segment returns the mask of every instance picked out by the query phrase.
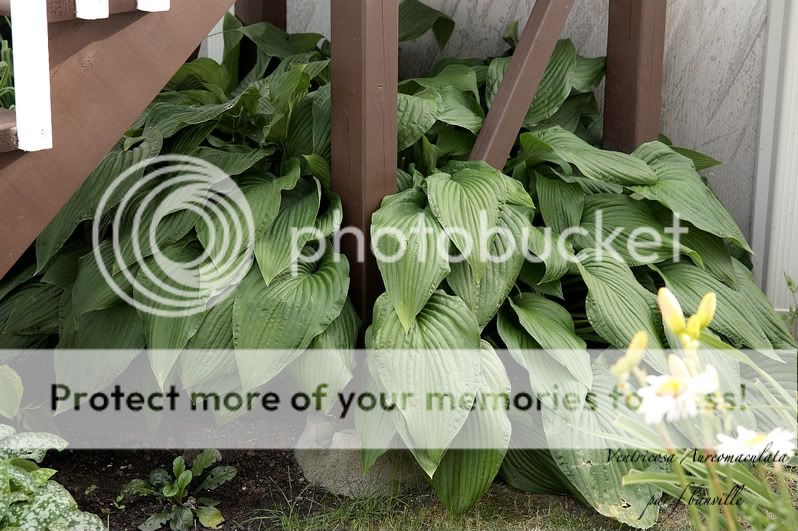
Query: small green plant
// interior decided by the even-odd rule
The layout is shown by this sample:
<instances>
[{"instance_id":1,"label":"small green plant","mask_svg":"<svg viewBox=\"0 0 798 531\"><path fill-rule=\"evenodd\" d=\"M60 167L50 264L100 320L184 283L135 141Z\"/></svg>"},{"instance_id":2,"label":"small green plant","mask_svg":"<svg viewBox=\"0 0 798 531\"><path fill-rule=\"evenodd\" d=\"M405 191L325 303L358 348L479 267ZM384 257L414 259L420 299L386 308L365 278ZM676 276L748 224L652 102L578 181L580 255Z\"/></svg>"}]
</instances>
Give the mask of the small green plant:
<instances>
[{"instance_id":1,"label":"small green plant","mask_svg":"<svg viewBox=\"0 0 798 531\"><path fill-rule=\"evenodd\" d=\"M193 460L190 469L182 455L173 461L171 473L163 468L157 468L151 471L148 480L134 479L125 486L115 502L118 508L124 508L123 501L130 496L154 496L169 504L169 509L150 515L138 528L143 531L152 531L160 529L167 524L172 531L182 531L194 528L197 519L202 526L212 529L219 529L224 520L222 513L217 509L219 501L201 496L216 489L236 476L237 468L230 466L222 466L210 467L222 460L221 453L215 449L206 449ZM193 482L196 486L191 488Z\"/></svg>"},{"instance_id":2,"label":"small green plant","mask_svg":"<svg viewBox=\"0 0 798 531\"><path fill-rule=\"evenodd\" d=\"M794 279L789 274L785 273L785 279L789 290L793 299L793 305L789 308L787 317L788 321L788 325L794 337L798 338L798 285Z\"/></svg>"},{"instance_id":3,"label":"small green plant","mask_svg":"<svg viewBox=\"0 0 798 531\"><path fill-rule=\"evenodd\" d=\"M0 531L26 529L48 530L65 529L80 529L86 531L102 530L106 528L100 519L92 514L81 512L71 494L59 483L50 479L56 474L55 470L38 467L49 448L59 450L66 448L66 441L54 435L43 433L17 433L13 427L0 424Z\"/></svg>"}]
</instances>

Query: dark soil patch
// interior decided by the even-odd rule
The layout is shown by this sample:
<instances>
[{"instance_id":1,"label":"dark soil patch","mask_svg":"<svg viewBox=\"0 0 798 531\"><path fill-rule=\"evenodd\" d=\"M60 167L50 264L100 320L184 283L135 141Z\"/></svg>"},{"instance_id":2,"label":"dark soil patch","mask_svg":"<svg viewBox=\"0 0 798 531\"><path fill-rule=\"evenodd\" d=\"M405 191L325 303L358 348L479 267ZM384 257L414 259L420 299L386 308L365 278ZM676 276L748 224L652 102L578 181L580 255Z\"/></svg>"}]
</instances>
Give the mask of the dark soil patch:
<instances>
[{"instance_id":1,"label":"dark soil patch","mask_svg":"<svg viewBox=\"0 0 798 531\"><path fill-rule=\"evenodd\" d=\"M180 454L190 459L199 452L165 451L102 451L68 450L63 452L49 454L43 465L59 471L54 480L61 480L74 497L82 510L99 515L112 530L134 530L152 513L166 508L153 498L125 499L124 509L116 508L114 501L129 480L139 478L146 479L153 468L160 467L171 469L171 462ZM222 452L223 460L221 464L235 466L238 470L237 478L214 491L213 497L221 501L220 507L226 519L225 528L232 529L236 521L242 521L254 510L272 507L282 507L290 500L296 500L308 487L294 458L292 451L283 450L279 451L228 450Z\"/></svg>"}]
</instances>

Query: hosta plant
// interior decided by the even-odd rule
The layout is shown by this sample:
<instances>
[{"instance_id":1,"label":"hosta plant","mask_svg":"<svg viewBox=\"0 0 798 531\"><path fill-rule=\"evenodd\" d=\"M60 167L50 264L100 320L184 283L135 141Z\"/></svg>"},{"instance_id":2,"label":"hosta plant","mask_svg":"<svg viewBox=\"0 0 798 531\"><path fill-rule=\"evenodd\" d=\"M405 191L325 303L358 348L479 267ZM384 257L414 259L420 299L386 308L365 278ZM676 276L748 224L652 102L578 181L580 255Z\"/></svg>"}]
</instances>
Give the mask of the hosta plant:
<instances>
[{"instance_id":1,"label":"hosta plant","mask_svg":"<svg viewBox=\"0 0 798 531\"><path fill-rule=\"evenodd\" d=\"M166 525L173 531L185 531L196 528L196 522L205 528L220 529L224 521L224 517L217 507L220 502L209 497L215 489L234 478L238 470L233 466L213 466L222 460L221 452L214 449L205 449L189 465L181 455L172 462L171 472L161 467L151 471L147 480L141 479L134 479L125 486L116 501L116 505L120 506L125 499L132 496L157 498L163 502L165 509L149 516L138 528L142 531L154 531Z\"/></svg>"},{"instance_id":2,"label":"hosta plant","mask_svg":"<svg viewBox=\"0 0 798 531\"><path fill-rule=\"evenodd\" d=\"M399 81L397 193L387 197L373 217L372 231L391 230L407 238L407 254L400 261L378 261L386 291L377 301L365 341L374 387L391 390L415 381L484 396L521 385L543 394L555 382L582 396L605 396L616 382L605 361L585 349L625 348L639 330L648 333L652 347L667 347L669 339L656 306L656 291L665 285L694 313L706 292L717 293L719 311L708 331L734 348L795 349L796 343L751 277L749 243L698 172L719 162L661 138L626 154L601 148L601 117L594 93L604 75L604 58L582 58L568 39L557 44L506 167L499 169L467 160L505 73L518 36L514 25L504 35L510 46L504 57L481 59L444 58L428 75ZM313 226L328 238L341 228L342 207L330 175L330 99L329 44L316 34L289 35L266 23L244 27L230 15L226 18L224 64L201 58L183 67L37 240L35 250L0 285L0 344L8 348L28 347L166 349L176 354L152 359L153 379L161 386L178 375L187 388L228 377L249 391L285 372L312 391L320 375L335 375L331 395L344 388L352 377L361 323L348 299L349 266L330 250L311 263L298 260L316 250L310 239L293 247L290 229ZM231 176L252 208L255 233L254 264L227 300L189 317L160 317L135 309L106 285L93 254L89 227L103 192L122 171L158 154L185 154L210 162ZM560 436L558 421L545 413L537 420L500 411L479 418L457 410L435 422L408 408L391 418L391 428L377 435L405 439L424 473L445 505L456 513L472 507L499 473L514 487L534 492L569 493L608 516L637 527L650 527L657 519L656 509L637 519L648 500L662 491L653 485L621 484L633 465L604 462L604 451L512 449L514 438ZM188 261L207 251L213 261L217 233L192 210L174 212L155 231L159 254ZM122 280L126 272L138 279L157 251L148 247L138 260L130 248L133 228L123 223L121 259L113 255L110 222L116 207L113 201L100 221L99 254L131 298L136 291ZM414 0L405 0L400 7L400 39L409 40L431 30L443 46L453 31L451 18ZM239 45L246 38L259 50L257 65L249 72L238 72ZM499 254L513 241L517 251L498 264L487 259L485 248L466 245L488 234L488 253ZM62 381L81 371L79 359L56 358L56 373ZM646 229L647 261L628 251L637 229ZM448 450L460 436L476 438L486 450ZM666 230L677 213L688 233L678 241ZM715 368L739 377L739 359L727 356ZM417 260L422 248L443 240L448 251ZM615 430L612 418L597 418L589 428L598 433ZM207 355L189 362L177 353L185 348L207 350ZM546 253L561 234L586 229L564 240L562 253ZM608 260L595 249L600 235L614 235L608 244ZM379 446L363 452L366 469L382 456ZM666 360L653 357L646 362L652 371L666 372ZM387 238L378 250L389 255L395 250ZM466 353L456 359L438 353L454 349ZM316 349L335 349L334 355L316 356ZM220 349L235 349L235 356L218 356ZM390 355L395 349L408 352L406 359ZM368 425L360 426L363 439L369 440ZM97 390L111 383L97 380Z\"/></svg>"}]
</instances>

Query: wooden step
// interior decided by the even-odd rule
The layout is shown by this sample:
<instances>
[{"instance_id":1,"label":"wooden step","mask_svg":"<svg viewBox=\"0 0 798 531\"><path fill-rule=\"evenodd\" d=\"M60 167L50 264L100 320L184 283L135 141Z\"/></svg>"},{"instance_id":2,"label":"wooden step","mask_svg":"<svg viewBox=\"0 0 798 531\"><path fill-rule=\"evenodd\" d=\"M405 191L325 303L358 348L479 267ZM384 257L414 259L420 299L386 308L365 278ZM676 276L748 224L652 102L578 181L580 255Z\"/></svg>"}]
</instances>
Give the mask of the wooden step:
<instances>
[{"instance_id":1,"label":"wooden step","mask_svg":"<svg viewBox=\"0 0 798 531\"><path fill-rule=\"evenodd\" d=\"M148 14L140 17L113 17L102 20L56 23L49 26L52 103L53 149L33 152L0 153L0 278L4 275L102 160L120 137L139 116L232 5L234 0L172 0L169 12Z\"/></svg>"},{"instance_id":2,"label":"wooden step","mask_svg":"<svg viewBox=\"0 0 798 531\"><path fill-rule=\"evenodd\" d=\"M58 22L77 19L77 10L76 6L77 0L47 0L48 22ZM111 15L138 11L138 0L109 0L109 14ZM10 0L0 0L0 16L10 16Z\"/></svg>"}]
</instances>

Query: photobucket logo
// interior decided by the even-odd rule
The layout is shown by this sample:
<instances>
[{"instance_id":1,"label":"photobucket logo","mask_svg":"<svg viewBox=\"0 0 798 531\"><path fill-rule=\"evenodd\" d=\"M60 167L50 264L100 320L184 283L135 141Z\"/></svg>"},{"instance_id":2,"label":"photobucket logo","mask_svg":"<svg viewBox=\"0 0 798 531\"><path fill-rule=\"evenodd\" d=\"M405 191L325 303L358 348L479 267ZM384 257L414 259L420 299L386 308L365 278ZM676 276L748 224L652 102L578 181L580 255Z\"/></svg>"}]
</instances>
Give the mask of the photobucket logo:
<instances>
[{"instance_id":1,"label":"photobucket logo","mask_svg":"<svg viewBox=\"0 0 798 531\"><path fill-rule=\"evenodd\" d=\"M544 263L555 257L567 263L579 263L578 251L592 248L591 260L627 261L638 265L655 264L666 258L679 263L682 256L691 250L682 245L682 236L688 233L688 227L682 225L678 215L674 215L671 225L641 225L632 227L614 226L606 223L604 210L597 209L578 226L568 227L558 233L549 227L535 227L528 223L513 229L503 225L491 224L486 212L480 212L477 228L449 226L444 230L432 224L423 212L411 223L403 223L401 227L386 226L372 229L369 250L380 263L396 263L404 260L409 251L417 262L438 260L450 263L477 262L496 264L510 261L520 253L530 263ZM315 227L303 227L292 230L292 244L302 262L314 262L320 259L330 246L336 253L341 253L343 239L354 239L354 244L346 247L357 249L356 262L363 263L370 240L356 227L345 227L329 240ZM315 252L300 255L299 251L309 241L315 241Z\"/></svg>"},{"instance_id":2,"label":"photobucket logo","mask_svg":"<svg viewBox=\"0 0 798 531\"><path fill-rule=\"evenodd\" d=\"M201 313L224 300L249 271L254 257L254 221L248 201L236 183L218 167L198 158L179 155L166 155L145 160L129 168L112 182L103 195L95 212L92 233L95 260L105 281L121 299L142 312L163 317L183 317ZM194 227L204 235L203 249L193 248L187 251L175 245L175 239L190 232ZM104 259L101 244L109 221L113 260ZM119 204L109 219L117 200Z\"/></svg>"}]
</instances>

